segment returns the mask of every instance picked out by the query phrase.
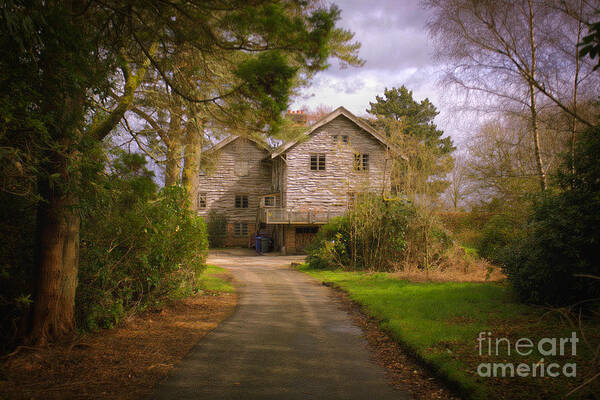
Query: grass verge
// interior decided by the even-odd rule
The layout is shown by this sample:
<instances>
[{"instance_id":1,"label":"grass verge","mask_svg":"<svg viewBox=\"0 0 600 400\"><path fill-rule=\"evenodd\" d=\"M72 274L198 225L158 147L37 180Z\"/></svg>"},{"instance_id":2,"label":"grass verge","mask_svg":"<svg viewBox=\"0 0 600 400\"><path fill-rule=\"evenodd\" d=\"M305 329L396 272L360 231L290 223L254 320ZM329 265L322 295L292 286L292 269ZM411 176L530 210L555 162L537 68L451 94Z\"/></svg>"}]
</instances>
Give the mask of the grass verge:
<instances>
[{"instance_id":1,"label":"grass verge","mask_svg":"<svg viewBox=\"0 0 600 400\"><path fill-rule=\"evenodd\" d=\"M235 291L234 287L231 282L231 280L225 269L217 266L208 264L200 277L198 284L201 289L208 292L231 293Z\"/></svg>"},{"instance_id":2,"label":"grass verge","mask_svg":"<svg viewBox=\"0 0 600 400\"><path fill-rule=\"evenodd\" d=\"M476 399L559 399L597 373L597 362L581 339L578 344L576 355L572 355L570 345L565 346L564 356L544 356L537 350L526 356L517 355L514 346L518 338L530 338L535 345L543 338L567 338L574 329L562 320L558 313L516 302L509 287L504 283L444 282L416 283L394 278L388 274L319 270L313 270L303 263L297 269L347 292L351 299L360 304L365 312L379 320L381 328L387 331L408 351L456 390L462 397ZM493 363L514 365L515 371L519 364L529 365L530 373L527 377L500 376L505 367L496 370L498 376L482 377L477 372L479 365L488 363L493 373ZM587 341L594 347L600 343L600 321L590 319L583 326ZM560 375L556 377L540 376L542 358L544 365L558 363ZM590 398L592 391L599 389L597 380L568 398ZM576 377L564 377L562 368L568 363L576 363ZM480 332L491 332L491 342L483 341L480 354L477 338ZM509 354L506 340L500 341L496 355L496 338L507 338L512 345ZM536 377L531 376L535 363L538 363ZM511 375L508 367L505 375ZM493 344L489 352L488 343Z\"/></svg>"}]
</instances>

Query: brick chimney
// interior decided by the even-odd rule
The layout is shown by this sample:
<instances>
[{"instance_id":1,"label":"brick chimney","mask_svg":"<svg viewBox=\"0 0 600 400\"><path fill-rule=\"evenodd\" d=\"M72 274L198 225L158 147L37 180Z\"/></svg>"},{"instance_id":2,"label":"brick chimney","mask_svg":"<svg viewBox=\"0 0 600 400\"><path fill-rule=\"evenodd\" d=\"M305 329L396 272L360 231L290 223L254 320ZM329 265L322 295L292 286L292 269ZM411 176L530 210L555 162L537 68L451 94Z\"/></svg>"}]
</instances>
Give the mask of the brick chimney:
<instances>
[{"instance_id":1,"label":"brick chimney","mask_svg":"<svg viewBox=\"0 0 600 400\"><path fill-rule=\"evenodd\" d=\"M298 124L302 125L306 125L307 121L307 119L306 115L303 110L288 110L288 112L286 116L288 118L292 121Z\"/></svg>"}]
</instances>

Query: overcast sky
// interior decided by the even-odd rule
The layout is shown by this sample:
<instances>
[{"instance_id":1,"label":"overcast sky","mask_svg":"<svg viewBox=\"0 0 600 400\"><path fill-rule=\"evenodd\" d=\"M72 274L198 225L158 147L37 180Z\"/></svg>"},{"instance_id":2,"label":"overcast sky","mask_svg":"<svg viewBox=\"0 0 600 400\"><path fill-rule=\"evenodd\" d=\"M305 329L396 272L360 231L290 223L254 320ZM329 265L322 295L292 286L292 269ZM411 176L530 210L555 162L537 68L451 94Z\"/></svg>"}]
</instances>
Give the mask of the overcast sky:
<instances>
[{"instance_id":1,"label":"overcast sky","mask_svg":"<svg viewBox=\"0 0 600 400\"><path fill-rule=\"evenodd\" d=\"M313 109L321 103L335 108L342 105L357 115L365 115L370 102L375 100L375 95L382 95L385 88L405 86L414 92L415 100L429 98L441 113L436 119L436 124L457 141L460 134L440 96L440 88L436 86L438 68L433 59L433 46L428 37L426 27L428 11L422 8L419 0L333 0L342 10L340 26L355 32L355 39L361 43L360 55L367 63L361 68L340 69L334 59L329 69L316 75L311 86L302 90L302 95L294 100L293 109L299 109L305 105Z\"/></svg>"}]
</instances>

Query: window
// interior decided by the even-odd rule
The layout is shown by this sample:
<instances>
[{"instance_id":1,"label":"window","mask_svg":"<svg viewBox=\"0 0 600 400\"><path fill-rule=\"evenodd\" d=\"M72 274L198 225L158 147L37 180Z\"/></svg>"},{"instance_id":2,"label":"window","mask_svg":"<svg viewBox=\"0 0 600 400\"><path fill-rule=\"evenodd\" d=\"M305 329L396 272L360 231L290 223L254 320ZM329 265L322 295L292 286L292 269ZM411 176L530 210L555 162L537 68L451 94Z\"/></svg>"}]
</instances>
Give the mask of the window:
<instances>
[{"instance_id":1,"label":"window","mask_svg":"<svg viewBox=\"0 0 600 400\"><path fill-rule=\"evenodd\" d=\"M267 196L265 197L264 198L264 207L275 207L276 203L276 201L275 196Z\"/></svg>"},{"instance_id":2,"label":"window","mask_svg":"<svg viewBox=\"0 0 600 400\"><path fill-rule=\"evenodd\" d=\"M246 160L236 160L235 163L235 175L238 176L246 176L249 174L248 165L248 161Z\"/></svg>"},{"instance_id":3,"label":"window","mask_svg":"<svg viewBox=\"0 0 600 400\"><path fill-rule=\"evenodd\" d=\"M198 193L197 202L197 204L198 208L206 208L207 204L206 201L206 193L204 192L200 192L202 193Z\"/></svg>"},{"instance_id":4,"label":"window","mask_svg":"<svg viewBox=\"0 0 600 400\"><path fill-rule=\"evenodd\" d=\"M243 237L248 235L248 223L234 223L234 236L239 237Z\"/></svg>"},{"instance_id":5,"label":"window","mask_svg":"<svg viewBox=\"0 0 600 400\"><path fill-rule=\"evenodd\" d=\"M332 138L334 143L339 143L340 139L344 144L348 144L349 142L349 136L347 135L333 135Z\"/></svg>"},{"instance_id":6,"label":"window","mask_svg":"<svg viewBox=\"0 0 600 400\"><path fill-rule=\"evenodd\" d=\"M235 208L248 208L248 196L246 195L236 195L235 198Z\"/></svg>"},{"instance_id":7,"label":"window","mask_svg":"<svg viewBox=\"0 0 600 400\"><path fill-rule=\"evenodd\" d=\"M369 154L355 154L354 157L354 169L358 171L367 171L369 168Z\"/></svg>"},{"instance_id":8,"label":"window","mask_svg":"<svg viewBox=\"0 0 600 400\"><path fill-rule=\"evenodd\" d=\"M310 169L314 171L323 170L325 170L326 157L325 154L311 154L310 157Z\"/></svg>"}]
</instances>

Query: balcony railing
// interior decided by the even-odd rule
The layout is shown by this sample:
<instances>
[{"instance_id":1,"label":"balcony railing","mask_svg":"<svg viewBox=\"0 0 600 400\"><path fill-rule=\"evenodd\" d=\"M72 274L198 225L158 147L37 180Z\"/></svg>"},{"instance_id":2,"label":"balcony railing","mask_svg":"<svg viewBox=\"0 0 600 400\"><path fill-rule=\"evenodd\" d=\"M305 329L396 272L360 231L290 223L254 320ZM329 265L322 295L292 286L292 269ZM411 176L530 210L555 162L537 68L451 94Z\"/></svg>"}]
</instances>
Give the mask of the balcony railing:
<instances>
[{"instance_id":1,"label":"balcony railing","mask_svg":"<svg viewBox=\"0 0 600 400\"><path fill-rule=\"evenodd\" d=\"M292 211L281 208L263 208L259 210L259 219L261 223L272 224L324 224L334 217L344 215L346 211L344 210L324 210Z\"/></svg>"}]
</instances>

